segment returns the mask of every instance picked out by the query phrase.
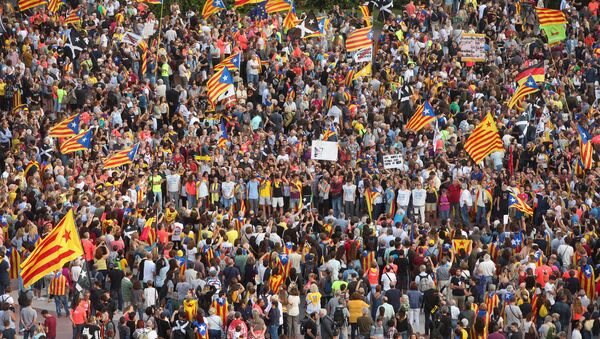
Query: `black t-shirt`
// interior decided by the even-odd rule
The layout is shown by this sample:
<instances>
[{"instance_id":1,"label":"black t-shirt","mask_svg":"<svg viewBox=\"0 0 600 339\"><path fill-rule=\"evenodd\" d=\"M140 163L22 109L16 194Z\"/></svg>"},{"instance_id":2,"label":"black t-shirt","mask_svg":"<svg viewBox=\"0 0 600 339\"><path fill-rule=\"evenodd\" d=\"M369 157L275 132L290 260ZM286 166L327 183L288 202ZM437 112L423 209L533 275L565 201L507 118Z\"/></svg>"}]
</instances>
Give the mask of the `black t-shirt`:
<instances>
[{"instance_id":1,"label":"black t-shirt","mask_svg":"<svg viewBox=\"0 0 600 339\"><path fill-rule=\"evenodd\" d=\"M455 296L465 296L465 293L464 288L460 287L461 288L456 288L452 289L452 295ZM459 286L461 282L464 282L462 278L460 277L453 276L450 281L451 284L454 285Z\"/></svg>"},{"instance_id":2,"label":"black t-shirt","mask_svg":"<svg viewBox=\"0 0 600 339\"><path fill-rule=\"evenodd\" d=\"M310 318L306 320L305 325L306 333L304 336L305 339L310 339L317 338L317 326L315 322L311 319ZM312 335L311 337L309 334L309 330Z\"/></svg>"},{"instance_id":3,"label":"black t-shirt","mask_svg":"<svg viewBox=\"0 0 600 339\"><path fill-rule=\"evenodd\" d=\"M122 270L116 269L112 269L108 271L108 276L110 280L110 290L120 290L121 288L121 284L123 277L124 279L124 274Z\"/></svg>"}]
</instances>

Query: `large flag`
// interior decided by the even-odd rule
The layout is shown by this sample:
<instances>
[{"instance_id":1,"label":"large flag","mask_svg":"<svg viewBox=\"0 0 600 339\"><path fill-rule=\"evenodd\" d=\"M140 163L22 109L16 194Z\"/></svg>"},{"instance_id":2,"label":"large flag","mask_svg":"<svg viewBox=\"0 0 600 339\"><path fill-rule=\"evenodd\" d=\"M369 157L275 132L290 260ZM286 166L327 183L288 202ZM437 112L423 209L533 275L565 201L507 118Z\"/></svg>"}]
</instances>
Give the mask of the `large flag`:
<instances>
[{"instance_id":1,"label":"large flag","mask_svg":"<svg viewBox=\"0 0 600 339\"><path fill-rule=\"evenodd\" d=\"M580 156L584 169L592 169L593 165L593 145L591 141L591 136L587 130L580 125L578 125L579 139L580 152Z\"/></svg>"},{"instance_id":2,"label":"large flag","mask_svg":"<svg viewBox=\"0 0 600 339\"><path fill-rule=\"evenodd\" d=\"M370 47L373 43L373 32L372 27L368 26L369 27L364 27L356 30L349 34L346 43L346 51L354 51L365 48Z\"/></svg>"},{"instance_id":3,"label":"large flag","mask_svg":"<svg viewBox=\"0 0 600 339\"><path fill-rule=\"evenodd\" d=\"M502 141L499 135L497 127L492 115L488 113L485 118L474 130L465 143L464 148L477 165L488 155L495 151L503 151L504 149Z\"/></svg>"},{"instance_id":4,"label":"large flag","mask_svg":"<svg viewBox=\"0 0 600 339\"><path fill-rule=\"evenodd\" d=\"M370 0L369 5L370 7L379 9L379 14L378 19L381 21L386 21L388 17L392 14L393 2L393 0Z\"/></svg>"},{"instance_id":5,"label":"large flag","mask_svg":"<svg viewBox=\"0 0 600 339\"><path fill-rule=\"evenodd\" d=\"M418 106L418 107L414 114L408 122L405 128L417 132L430 123L435 119L435 112L427 100L426 102Z\"/></svg>"},{"instance_id":6,"label":"large flag","mask_svg":"<svg viewBox=\"0 0 600 339\"><path fill-rule=\"evenodd\" d=\"M41 242L37 245L35 249L20 266L22 270L21 274L23 281L23 285L27 287L34 283L44 276L51 272L62 269L63 265L81 256L84 252L77 231L72 210L69 211L63 218Z\"/></svg>"},{"instance_id":7,"label":"large flag","mask_svg":"<svg viewBox=\"0 0 600 339\"><path fill-rule=\"evenodd\" d=\"M124 165L130 164L133 162L136 155L139 147L139 142L133 146L120 151L111 156L105 160L104 165L104 169L108 169L118 167Z\"/></svg>"},{"instance_id":8,"label":"large flag","mask_svg":"<svg viewBox=\"0 0 600 339\"><path fill-rule=\"evenodd\" d=\"M18 4L19 8L19 11L25 11L25 10L44 5L47 3L46 0L19 0Z\"/></svg>"},{"instance_id":9,"label":"large flag","mask_svg":"<svg viewBox=\"0 0 600 339\"><path fill-rule=\"evenodd\" d=\"M81 14L79 8L74 8L76 9L71 9L68 13L65 19L64 24L70 24L74 25L81 24Z\"/></svg>"},{"instance_id":10,"label":"large flag","mask_svg":"<svg viewBox=\"0 0 600 339\"><path fill-rule=\"evenodd\" d=\"M539 87L537 86L536 82L532 76L529 76L526 82L522 83L517 89L511 98L508 103L508 107L511 108L522 98L528 95L539 91Z\"/></svg>"},{"instance_id":11,"label":"large flag","mask_svg":"<svg viewBox=\"0 0 600 339\"><path fill-rule=\"evenodd\" d=\"M226 9L226 8L222 0L206 0L206 1L203 7L202 14L203 18L206 19L212 15Z\"/></svg>"},{"instance_id":12,"label":"large flag","mask_svg":"<svg viewBox=\"0 0 600 339\"><path fill-rule=\"evenodd\" d=\"M211 103L215 104L221 99L223 99L222 95L233 89L233 78L227 66L223 68L215 73L209 80L207 84L207 88L209 100Z\"/></svg>"},{"instance_id":13,"label":"large flag","mask_svg":"<svg viewBox=\"0 0 600 339\"><path fill-rule=\"evenodd\" d=\"M64 1L62 0L50 0L48 4L48 11L52 13L56 13L60 8L60 6L64 4Z\"/></svg>"},{"instance_id":14,"label":"large flag","mask_svg":"<svg viewBox=\"0 0 600 339\"><path fill-rule=\"evenodd\" d=\"M308 38L316 34L320 33L319 28L319 22L315 14L311 10L306 16L295 28L297 32L290 32L290 34L298 38Z\"/></svg>"},{"instance_id":15,"label":"large flag","mask_svg":"<svg viewBox=\"0 0 600 339\"><path fill-rule=\"evenodd\" d=\"M93 129L87 129L89 130L79 133L78 135L71 138L64 142L60 147L60 151L62 154L66 154L78 151L89 149L91 148L91 140L93 136Z\"/></svg>"},{"instance_id":16,"label":"large flag","mask_svg":"<svg viewBox=\"0 0 600 339\"><path fill-rule=\"evenodd\" d=\"M292 3L285 0L267 0L267 2L265 8L267 13L269 14L277 12L286 11L288 11L292 9Z\"/></svg>"},{"instance_id":17,"label":"large flag","mask_svg":"<svg viewBox=\"0 0 600 339\"><path fill-rule=\"evenodd\" d=\"M545 79L545 71L544 67L542 63L539 63L528 67L524 69L515 77L515 81L520 85L526 82L530 76L532 77L535 82L543 82Z\"/></svg>"},{"instance_id":18,"label":"large flag","mask_svg":"<svg viewBox=\"0 0 600 339\"><path fill-rule=\"evenodd\" d=\"M552 25L557 24L567 24L568 22L564 13L560 10L545 8L536 7L535 9L537 14L540 26Z\"/></svg>"},{"instance_id":19,"label":"large flag","mask_svg":"<svg viewBox=\"0 0 600 339\"><path fill-rule=\"evenodd\" d=\"M233 70L239 70L241 64L241 60L242 56L241 52L238 52L224 59L219 64L214 67L215 70L219 70L225 67L227 67L230 71Z\"/></svg>"},{"instance_id":20,"label":"large flag","mask_svg":"<svg viewBox=\"0 0 600 339\"><path fill-rule=\"evenodd\" d=\"M251 19L252 20L256 21L260 20L264 20L268 18L268 15L266 11L266 1L264 1L256 3L256 5L248 14Z\"/></svg>"},{"instance_id":21,"label":"large flag","mask_svg":"<svg viewBox=\"0 0 600 339\"><path fill-rule=\"evenodd\" d=\"M292 6L291 10L289 11L284 20L283 25L286 30L289 30L295 27L299 22L299 20L296 14L295 6Z\"/></svg>"},{"instance_id":22,"label":"large flag","mask_svg":"<svg viewBox=\"0 0 600 339\"><path fill-rule=\"evenodd\" d=\"M79 126L80 118L79 114L68 117L56 125L52 126L49 130L48 136L55 138L64 138L73 136L79 133Z\"/></svg>"},{"instance_id":23,"label":"large flag","mask_svg":"<svg viewBox=\"0 0 600 339\"><path fill-rule=\"evenodd\" d=\"M516 194L511 192L509 195L508 207L516 208L518 210L527 215L533 215L533 209L524 201Z\"/></svg>"}]
</instances>

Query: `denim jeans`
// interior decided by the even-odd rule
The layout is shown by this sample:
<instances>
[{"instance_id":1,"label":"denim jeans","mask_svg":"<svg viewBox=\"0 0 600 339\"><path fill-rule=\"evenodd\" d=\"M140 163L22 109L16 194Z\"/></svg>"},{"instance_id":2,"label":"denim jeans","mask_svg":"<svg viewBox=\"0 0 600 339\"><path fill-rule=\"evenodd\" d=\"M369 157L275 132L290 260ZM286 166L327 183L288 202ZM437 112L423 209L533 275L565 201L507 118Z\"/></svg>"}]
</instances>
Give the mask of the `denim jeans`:
<instances>
[{"instance_id":1,"label":"denim jeans","mask_svg":"<svg viewBox=\"0 0 600 339\"><path fill-rule=\"evenodd\" d=\"M78 339L80 336L83 326L83 324L78 324L80 325L75 325L72 327L73 331L73 339Z\"/></svg>"},{"instance_id":2,"label":"denim jeans","mask_svg":"<svg viewBox=\"0 0 600 339\"><path fill-rule=\"evenodd\" d=\"M162 198L162 191L157 191L159 192L153 192L155 202L158 202L159 210L160 211L162 212L163 199Z\"/></svg>"},{"instance_id":3,"label":"denim jeans","mask_svg":"<svg viewBox=\"0 0 600 339\"><path fill-rule=\"evenodd\" d=\"M342 206L342 197L340 196L331 199L332 203L332 207L334 212L334 216L337 218L338 218L343 209Z\"/></svg>"},{"instance_id":4,"label":"denim jeans","mask_svg":"<svg viewBox=\"0 0 600 339\"><path fill-rule=\"evenodd\" d=\"M463 222L466 226L470 226L469 213L469 207L466 205L465 205L461 207L461 217Z\"/></svg>"},{"instance_id":5,"label":"denim jeans","mask_svg":"<svg viewBox=\"0 0 600 339\"><path fill-rule=\"evenodd\" d=\"M487 214L485 206L477 206L476 212L476 216L475 223L476 224L480 226L486 226L486 214Z\"/></svg>"},{"instance_id":6,"label":"denim jeans","mask_svg":"<svg viewBox=\"0 0 600 339\"><path fill-rule=\"evenodd\" d=\"M65 295L56 295L54 296L53 296L55 303L57 316L60 317L61 315L61 305L63 309L64 307L65 315L65 316L69 316L70 312L68 307L67 298Z\"/></svg>"},{"instance_id":7,"label":"denim jeans","mask_svg":"<svg viewBox=\"0 0 600 339\"><path fill-rule=\"evenodd\" d=\"M221 339L221 331L219 330L208 330L209 339Z\"/></svg>"},{"instance_id":8,"label":"denim jeans","mask_svg":"<svg viewBox=\"0 0 600 339\"><path fill-rule=\"evenodd\" d=\"M36 329L35 325L28 329L25 329L23 333L23 339L33 338L35 333L35 329Z\"/></svg>"},{"instance_id":9,"label":"denim jeans","mask_svg":"<svg viewBox=\"0 0 600 339\"><path fill-rule=\"evenodd\" d=\"M274 339L278 339L278 333L279 325L270 325L269 328L269 332L271 337L269 338Z\"/></svg>"}]
</instances>

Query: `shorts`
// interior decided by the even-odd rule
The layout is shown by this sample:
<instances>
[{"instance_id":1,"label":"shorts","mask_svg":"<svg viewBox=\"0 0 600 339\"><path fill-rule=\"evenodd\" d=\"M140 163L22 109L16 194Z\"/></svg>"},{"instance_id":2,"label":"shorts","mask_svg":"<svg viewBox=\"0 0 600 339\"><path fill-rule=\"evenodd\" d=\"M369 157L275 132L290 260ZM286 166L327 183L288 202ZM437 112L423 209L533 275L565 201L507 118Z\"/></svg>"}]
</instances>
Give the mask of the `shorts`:
<instances>
[{"instance_id":1,"label":"shorts","mask_svg":"<svg viewBox=\"0 0 600 339\"><path fill-rule=\"evenodd\" d=\"M426 203L425 210L425 211L429 212L430 211L436 211L437 207L437 204L435 203Z\"/></svg>"},{"instance_id":2,"label":"shorts","mask_svg":"<svg viewBox=\"0 0 600 339\"><path fill-rule=\"evenodd\" d=\"M271 205L271 197L262 197L262 195L259 199L259 204L262 205Z\"/></svg>"},{"instance_id":3,"label":"shorts","mask_svg":"<svg viewBox=\"0 0 600 339\"><path fill-rule=\"evenodd\" d=\"M283 197L273 197L272 200L272 206L273 208L282 207L284 206L284 201Z\"/></svg>"}]
</instances>

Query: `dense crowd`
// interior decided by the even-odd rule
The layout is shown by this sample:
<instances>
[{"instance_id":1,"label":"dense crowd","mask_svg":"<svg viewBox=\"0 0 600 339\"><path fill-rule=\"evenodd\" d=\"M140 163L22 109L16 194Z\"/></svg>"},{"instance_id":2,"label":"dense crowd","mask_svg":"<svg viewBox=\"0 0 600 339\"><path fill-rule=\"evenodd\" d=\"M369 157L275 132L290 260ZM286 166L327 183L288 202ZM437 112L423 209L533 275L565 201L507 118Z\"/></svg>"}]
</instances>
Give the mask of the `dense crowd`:
<instances>
[{"instance_id":1,"label":"dense crowd","mask_svg":"<svg viewBox=\"0 0 600 339\"><path fill-rule=\"evenodd\" d=\"M57 317L69 317L75 338L155 339L322 338L455 338L461 339L600 338L600 316L595 276L599 259L597 167L581 168L580 125L593 137L598 129L600 2L563 0L558 5L568 19L566 39L552 45L539 27L535 7L551 7L543 1L452 0L396 3L392 14L366 19L358 8L338 7L317 14L326 19L320 34L304 39L292 36L284 25L287 12L247 16L255 4L224 10L205 18L199 12L183 12L177 2L164 5L162 18L155 14L162 5L122 0L67 1L53 14L44 5L20 12L16 0L0 4L0 222L0 332L3 338L56 338ZM85 255L29 286L22 284L20 264L69 210L73 210ZM468 137L488 113L493 117L504 146L476 164L463 147ZM50 128L77 114L80 131L92 129L93 139L89 149L61 155L60 147L67 139L48 137ZM206 87L217 65L237 52L242 56L239 66L230 69L236 93L213 106ZM375 41L372 63L356 62L344 45L350 33L374 21ZM537 94L528 96L510 109L507 104L518 85L515 78L523 69L539 63L545 74ZM461 61L462 33L485 33L485 62ZM417 132L404 128L419 106L427 101L436 120ZM310 144L317 140L337 142L338 161L313 160ZM139 143L133 163L104 170L106 157ZM31 306L42 299L55 301L57 312L39 312ZM144 38L145 49L123 41L130 32ZM400 154L403 161L392 169L384 165L384 156ZM78 8L80 23L64 23L73 8ZM532 209L531 214L513 206L515 197ZM74 30L87 42L82 48L71 40ZM309 14L297 4L299 21ZM371 73L352 76L369 65Z\"/></svg>"}]
</instances>

